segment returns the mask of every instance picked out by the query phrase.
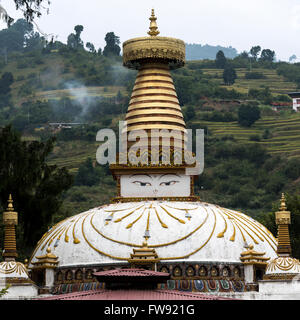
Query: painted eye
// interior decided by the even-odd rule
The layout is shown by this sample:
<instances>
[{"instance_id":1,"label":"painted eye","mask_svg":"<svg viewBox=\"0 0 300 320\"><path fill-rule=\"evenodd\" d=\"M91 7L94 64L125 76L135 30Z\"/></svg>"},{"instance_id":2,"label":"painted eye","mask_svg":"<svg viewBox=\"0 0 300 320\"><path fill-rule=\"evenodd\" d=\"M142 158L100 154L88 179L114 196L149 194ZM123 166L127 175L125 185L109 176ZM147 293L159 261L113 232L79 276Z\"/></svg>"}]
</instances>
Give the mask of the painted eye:
<instances>
[{"instance_id":1,"label":"painted eye","mask_svg":"<svg viewBox=\"0 0 300 320\"><path fill-rule=\"evenodd\" d=\"M144 186L142 187L147 186L151 186L151 183L147 182L135 181L132 183L139 185L140 186Z\"/></svg>"},{"instance_id":2,"label":"painted eye","mask_svg":"<svg viewBox=\"0 0 300 320\"><path fill-rule=\"evenodd\" d=\"M173 185L179 182L180 181L170 181L166 182L162 182L161 181L160 186L168 186Z\"/></svg>"}]
</instances>

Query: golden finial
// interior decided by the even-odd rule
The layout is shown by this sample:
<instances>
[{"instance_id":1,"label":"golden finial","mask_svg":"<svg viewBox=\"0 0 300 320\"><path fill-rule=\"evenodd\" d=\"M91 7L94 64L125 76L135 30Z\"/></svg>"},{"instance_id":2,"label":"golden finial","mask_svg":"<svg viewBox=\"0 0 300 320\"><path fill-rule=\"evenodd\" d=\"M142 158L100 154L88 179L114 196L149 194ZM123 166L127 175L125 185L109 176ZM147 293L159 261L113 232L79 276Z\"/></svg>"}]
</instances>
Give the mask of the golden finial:
<instances>
[{"instance_id":1,"label":"golden finial","mask_svg":"<svg viewBox=\"0 0 300 320\"><path fill-rule=\"evenodd\" d=\"M279 210L281 211L285 211L287 209L286 205L286 201L284 193L282 193L281 200L280 199L281 204Z\"/></svg>"},{"instance_id":2,"label":"golden finial","mask_svg":"<svg viewBox=\"0 0 300 320\"><path fill-rule=\"evenodd\" d=\"M8 204L7 211L14 211L13 205L13 201L12 196L13 195L9 194Z\"/></svg>"},{"instance_id":3,"label":"golden finial","mask_svg":"<svg viewBox=\"0 0 300 320\"><path fill-rule=\"evenodd\" d=\"M157 36L160 32L159 33L156 21L157 19L154 13L154 9L152 9L151 16L149 19L151 21L150 24L150 31L148 31L148 34L151 36Z\"/></svg>"}]
</instances>

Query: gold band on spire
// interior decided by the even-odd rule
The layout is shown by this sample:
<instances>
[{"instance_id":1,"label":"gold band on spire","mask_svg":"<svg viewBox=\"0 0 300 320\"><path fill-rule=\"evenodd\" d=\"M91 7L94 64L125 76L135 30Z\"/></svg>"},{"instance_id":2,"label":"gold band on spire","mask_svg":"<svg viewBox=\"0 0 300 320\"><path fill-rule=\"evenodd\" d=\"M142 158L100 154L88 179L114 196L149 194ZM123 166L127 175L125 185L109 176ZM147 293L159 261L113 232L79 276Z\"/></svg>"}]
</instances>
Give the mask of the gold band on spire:
<instances>
[{"instance_id":1,"label":"gold band on spire","mask_svg":"<svg viewBox=\"0 0 300 320\"><path fill-rule=\"evenodd\" d=\"M148 33L150 36L156 36L160 33L158 29L156 21L157 19L154 13L154 9L152 9L151 16L149 19L151 21L150 24L149 30Z\"/></svg>"},{"instance_id":2,"label":"gold band on spire","mask_svg":"<svg viewBox=\"0 0 300 320\"><path fill-rule=\"evenodd\" d=\"M161 150L162 139L170 139L171 153L178 157L184 150L184 143L186 140L186 127L185 123L170 70L182 67L185 62L185 43L181 40L168 37L156 37L159 33L156 22L157 19L152 8L150 28L149 37L134 38L123 42L123 65L129 68L133 68L138 70L138 72L126 115L126 125L122 131L122 141L128 141L129 134L138 134L141 130L147 134L140 138L141 145L149 146L150 143L155 149L155 151L151 149L152 154L157 153L159 158L163 158ZM127 142L128 149L135 143ZM147 157L147 151L144 156Z\"/></svg>"}]
</instances>

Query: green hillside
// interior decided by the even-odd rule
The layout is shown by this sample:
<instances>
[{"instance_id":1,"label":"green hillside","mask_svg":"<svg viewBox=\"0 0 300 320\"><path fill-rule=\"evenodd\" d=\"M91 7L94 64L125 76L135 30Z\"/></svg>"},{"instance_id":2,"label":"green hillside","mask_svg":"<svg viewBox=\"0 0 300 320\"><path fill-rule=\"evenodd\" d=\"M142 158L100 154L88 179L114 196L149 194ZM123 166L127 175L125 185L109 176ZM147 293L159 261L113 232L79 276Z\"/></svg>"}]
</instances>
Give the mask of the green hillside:
<instances>
[{"instance_id":1,"label":"green hillside","mask_svg":"<svg viewBox=\"0 0 300 320\"><path fill-rule=\"evenodd\" d=\"M204 125L208 127L208 129L214 136L219 137L231 135L237 141L243 143L256 143L264 146L270 154L280 154L289 158L300 157L300 114L294 114L285 118L271 117L264 117L256 122L251 128L244 128L239 126L237 122L220 122L198 121L192 122L200 127ZM262 137L266 129L269 129L270 133L270 137L266 139ZM259 135L260 141L251 141L250 138L255 135Z\"/></svg>"},{"instance_id":2,"label":"green hillside","mask_svg":"<svg viewBox=\"0 0 300 320\"><path fill-rule=\"evenodd\" d=\"M277 74L277 72L275 69L255 68L253 71L261 73L264 75L264 79L245 79L246 72L249 72L248 68L236 68L237 78L235 82L231 87L239 92L246 94L249 89L260 89L264 87L269 87L270 91L274 94L286 94L287 92L296 91L297 86L296 83L289 81L282 76ZM222 75L223 73L222 69L212 69L202 69L205 75L209 75L215 80L219 82L222 87L223 81Z\"/></svg>"}]
</instances>

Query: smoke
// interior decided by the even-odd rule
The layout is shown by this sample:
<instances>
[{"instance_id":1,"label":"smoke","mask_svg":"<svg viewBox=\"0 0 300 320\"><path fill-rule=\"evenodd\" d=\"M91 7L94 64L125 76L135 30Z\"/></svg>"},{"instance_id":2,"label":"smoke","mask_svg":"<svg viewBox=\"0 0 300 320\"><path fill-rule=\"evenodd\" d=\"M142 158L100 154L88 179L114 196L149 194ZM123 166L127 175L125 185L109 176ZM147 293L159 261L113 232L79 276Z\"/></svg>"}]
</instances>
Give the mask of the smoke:
<instances>
[{"instance_id":1,"label":"smoke","mask_svg":"<svg viewBox=\"0 0 300 320\"><path fill-rule=\"evenodd\" d=\"M68 118L67 117L68 112L73 122L86 122L90 120L89 111L94 110L99 107L101 109L101 101L106 98L116 96L119 90L122 91L122 88L127 89L127 85L135 78L136 72L128 69L122 66L121 62L115 62L109 66L108 71L109 75L102 85L98 85L86 86L84 82L76 78L75 74L72 75L68 74L68 78L72 80L63 79L62 74L63 74L60 65L52 66L40 75L44 83L48 83L51 88L51 83L53 83L53 89L47 92L48 101L54 112L55 118L51 121L60 122L67 122L62 119ZM115 90L111 92L104 89L105 88L115 86ZM55 84L59 83L59 89L53 91ZM67 99L71 99L68 102Z\"/></svg>"},{"instance_id":2,"label":"smoke","mask_svg":"<svg viewBox=\"0 0 300 320\"><path fill-rule=\"evenodd\" d=\"M92 103L95 101L95 97L90 96L89 92L86 86L82 83L77 80L71 80L73 81L68 81L64 83L64 87L67 91L67 94L73 102L75 101L81 108L81 112L78 116L77 114L75 121L78 121L83 119Z\"/></svg>"}]
</instances>

